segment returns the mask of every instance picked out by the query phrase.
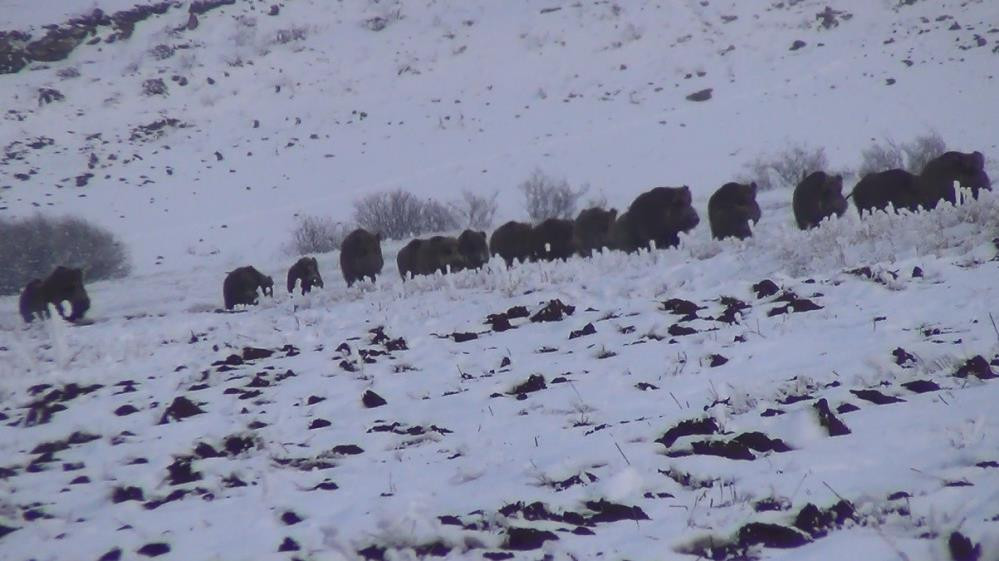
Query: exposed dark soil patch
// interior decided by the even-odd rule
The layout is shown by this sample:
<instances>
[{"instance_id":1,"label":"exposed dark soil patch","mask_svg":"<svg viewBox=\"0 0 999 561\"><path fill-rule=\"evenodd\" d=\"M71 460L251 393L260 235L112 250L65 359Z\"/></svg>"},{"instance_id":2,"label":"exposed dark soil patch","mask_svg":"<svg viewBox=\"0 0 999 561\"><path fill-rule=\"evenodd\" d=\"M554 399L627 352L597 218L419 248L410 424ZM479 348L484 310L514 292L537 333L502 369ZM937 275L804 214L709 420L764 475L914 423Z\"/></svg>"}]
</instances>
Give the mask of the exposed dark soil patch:
<instances>
[{"instance_id":1,"label":"exposed dark soil patch","mask_svg":"<svg viewBox=\"0 0 999 561\"><path fill-rule=\"evenodd\" d=\"M576 307L567 305L556 299L550 301L540 310L530 317L530 322L549 322L560 321L574 313Z\"/></svg>"},{"instance_id":2,"label":"exposed dark soil patch","mask_svg":"<svg viewBox=\"0 0 999 561\"><path fill-rule=\"evenodd\" d=\"M665 432L663 436L656 440L668 448L672 446L678 439L686 436L697 435L708 435L717 434L720 430L716 422L712 417L701 419L694 419L682 421Z\"/></svg>"},{"instance_id":3,"label":"exposed dark soil patch","mask_svg":"<svg viewBox=\"0 0 999 561\"><path fill-rule=\"evenodd\" d=\"M851 432L847 426L834 415L830 409L827 401L824 398L817 401L813 406L818 414L820 425L827 429L830 436L839 436L849 434Z\"/></svg>"}]
</instances>

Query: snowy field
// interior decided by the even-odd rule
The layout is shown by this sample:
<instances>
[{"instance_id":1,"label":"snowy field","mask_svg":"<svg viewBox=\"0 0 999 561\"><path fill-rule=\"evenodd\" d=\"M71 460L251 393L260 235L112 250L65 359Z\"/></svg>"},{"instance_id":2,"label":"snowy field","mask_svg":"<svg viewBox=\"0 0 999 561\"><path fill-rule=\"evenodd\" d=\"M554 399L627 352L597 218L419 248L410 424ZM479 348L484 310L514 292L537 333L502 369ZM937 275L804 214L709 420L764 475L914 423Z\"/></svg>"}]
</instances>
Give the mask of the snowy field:
<instances>
[{"instance_id":1,"label":"snowy field","mask_svg":"<svg viewBox=\"0 0 999 561\"><path fill-rule=\"evenodd\" d=\"M489 2L330 2L300 0L279 5L243 1L206 12L194 30L174 31L188 21L186 1L137 25L130 39L79 46L68 59L0 76L0 213L5 216L80 214L116 232L131 249L135 272L125 279L88 284L93 324L21 323L16 296L0 299L0 559L592 559L999 560L999 285L999 194L925 213L858 218L854 209L808 233L794 228L788 190L762 192L763 218L748 241L711 241L704 208L714 189L744 172L743 163L799 142L825 149L834 170L854 170L870 141L938 132L952 147L997 161L999 6L992 2L839 1L836 27L820 27L824 2L503 3ZM619 209L650 186L690 184L702 222L676 249L507 267L497 257L482 271L401 281L394 264L401 241L384 244L386 267L378 282L345 287L335 253L317 255L327 287L306 296L284 293L284 273L297 258L285 250L297 212L347 220L359 195L397 187L447 200L465 189L499 194L501 220L525 217L516 187L536 167L604 196ZM276 295L245 311L219 312L224 272L250 262L277 281ZM0 27L34 32L74 14L59 2L12 2L1 11ZM143 81L160 77L169 94L143 96ZM65 100L39 105L38 88L58 88ZM177 118L159 134L133 134L139 126ZM79 12L128 6L116 1L80 4ZM712 99L694 103L685 96L712 87Z\"/></svg>"}]
</instances>

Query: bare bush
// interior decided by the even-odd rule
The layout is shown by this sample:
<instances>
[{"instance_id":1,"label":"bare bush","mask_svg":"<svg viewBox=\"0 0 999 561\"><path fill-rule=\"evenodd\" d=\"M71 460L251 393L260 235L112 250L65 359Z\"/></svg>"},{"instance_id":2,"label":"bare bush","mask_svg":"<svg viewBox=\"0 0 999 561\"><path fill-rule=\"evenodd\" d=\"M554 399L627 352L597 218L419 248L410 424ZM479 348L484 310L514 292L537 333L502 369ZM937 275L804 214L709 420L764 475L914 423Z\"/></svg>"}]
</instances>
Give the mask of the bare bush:
<instances>
[{"instance_id":1,"label":"bare bush","mask_svg":"<svg viewBox=\"0 0 999 561\"><path fill-rule=\"evenodd\" d=\"M745 165L748 171L747 181L755 181L759 189L763 191L779 188L794 189L804 176L813 172L827 169L828 162L823 148L811 148L804 145L797 145L770 156L762 156Z\"/></svg>"},{"instance_id":2,"label":"bare bush","mask_svg":"<svg viewBox=\"0 0 999 561\"><path fill-rule=\"evenodd\" d=\"M463 190L461 199L450 204L451 209L456 217L460 220L460 227L466 227L481 230L486 230L492 227L497 209L497 199L498 193L494 192L488 196L479 195L467 190Z\"/></svg>"},{"instance_id":3,"label":"bare bush","mask_svg":"<svg viewBox=\"0 0 999 561\"><path fill-rule=\"evenodd\" d=\"M421 217L421 233L428 232L442 232L450 230L456 230L459 226L459 220L449 205L433 199L428 199L422 202Z\"/></svg>"},{"instance_id":4,"label":"bare bush","mask_svg":"<svg viewBox=\"0 0 999 561\"><path fill-rule=\"evenodd\" d=\"M288 249L292 253L299 255L318 253L324 253L339 249L344 238L354 229L353 225L335 221L328 217L306 216L300 216L292 234L292 239Z\"/></svg>"},{"instance_id":5,"label":"bare bush","mask_svg":"<svg viewBox=\"0 0 999 561\"><path fill-rule=\"evenodd\" d=\"M867 148L862 150L861 155L862 161L858 171L858 176L861 178L869 174L904 167L904 161L901 149L895 142L890 139L881 144L875 143Z\"/></svg>"},{"instance_id":6,"label":"bare bush","mask_svg":"<svg viewBox=\"0 0 999 561\"><path fill-rule=\"evenodd\" d=\"M876 142L862 151L862 161L857 173L861 177L872 173L895 169L904 169L914 174L919 174L928 162L942 154L946 151L946 144L942 137L936 132L931 132L926 134L918 136L909 142L900 144L891 139L886 139L880 143Z\"/></svg>"},{"instance_id":7,"label":"bare bush","mask_svg":"<svg viewBox=\"0 0 999 561\"><path fill-rule=\"evenodd\" d=\"M570 219L574 217L579 199L587 192L586 187L574 191L565 179L557 179L547 175L539 169L535 169L529 178L520 184L519 188L525 195L525 207L531 219L535 222L540 222L549 218L555 218Z\"/></svg>"},{"instance_id":8,"label":"bare bush","mask_svg":"<svg viewBox=\"0 0 999 561\"><path fill-rule=\"evenodd\" d=\"M126 276L131 268L126 248L106 229L77 217L47 217L39 214L29 218L13 220L0 218L0 263L5 264L0 270L0 294L13 294L18 292L32 279L45 277L56 267L60 265L83 268L88 281Z\"/></svg>"},{"instance_id":9,"label":"bare bush","mask_svg":"<svg viewBox=\"0 0 999 561\"><path fill-rule=\"evenodd\" d=\"M371 194L355 202L354 221L368 231L377 232L389 239L402 239L430 232L436 232L457 229L459 222L453 211L446 205L434 199L423 200L408 192L401 189Z\"/></svg>"},{"instance_id":10,"label":"bare bush","mask_svg":"<svg viewBox=\"0 0 999 561\"><path fill-rule=\"evenodd\" d=\"M939 134L934 132L916 137L912 142L902 144L902 149L905 154L906 160L906 168L912 173L921 173L926 164L941 155L946 151L946 143Z\"/></svg>"}]
</instances>

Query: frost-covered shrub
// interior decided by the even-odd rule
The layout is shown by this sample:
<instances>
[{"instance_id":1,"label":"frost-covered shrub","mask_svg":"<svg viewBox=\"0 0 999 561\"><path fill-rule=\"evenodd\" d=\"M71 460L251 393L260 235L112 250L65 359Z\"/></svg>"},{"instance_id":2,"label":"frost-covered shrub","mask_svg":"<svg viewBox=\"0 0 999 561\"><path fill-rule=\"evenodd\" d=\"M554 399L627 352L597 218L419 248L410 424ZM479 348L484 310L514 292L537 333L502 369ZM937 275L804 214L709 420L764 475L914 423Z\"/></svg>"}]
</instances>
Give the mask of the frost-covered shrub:
<instances>
[{"instance_id":1,"label":"frost-covered shrub","mask_svg":"<svg viewBox=\"0 0 999 561\"><path fill-rule=\"evenodd\" d=\"M920 173L927 163L946 152L946 144L941 136L935 132L917 137L912 141L902 145L902 149L905 154L907 169L912 173Z\"/></svg>"},{"instance_id":2,"label":"frost-covered shrub","mask_svg":"<svg viewBox=\"0 0 999 561\"><path fill-rule=\"evenodd\" d=\"M438 232L458 228L459 222L453 211L445 204L433 199L421 199L410 193L401 189L370 194L354 203L354 221L363 228L373 232L378 232L388 239L401 239L429 232Z\"/></svg>"},{"instance_id":3,"label":"frost-covered shrub","mask_svg":"<svg viewBox=\"0 0 999 561\"><path fill-rule=\"evenodd\" d=\"M291 253L298 255L317 253L324 253L339 249L344 238L354 229L353 225L335 221L328 217L308 216L300 216L293 231L291 243L288 248Z\"/></svg>"},{"instance_id":4,"label":"frost-covered shrub","mask_svg":"<svg viewBox=\"0 0 999 561\"><path fill-rule=\"evenodd\" d=\"M449 205L433 199L427 199L422 202L421 217L420 224L422 232L440 232L457 229L459 226L459 220L455 213Z\"/></svg>"},{"instance_id":5,"label":"frost-covered shrub","mask_svg":"<svg viewBox=\"0 0 999 561\"><path fill-rule=\"evenodd\" d=\"M793 189L806 175L816 171L827 171L828 162L823 148L813 148L803 145L797 145L775 154L768 156L761 156L745 165L748 172L748 177L743 178L747 181L756 181L758 188L762 191L778 188Z\"/></svg>"},{"instance_id":6,"label":"frost-covered shrub","mask_svg":"<svg viewBox=\"0 0 999 561\"><path fill-rule=\"evenodd\" d=\"M904 168L904 161L901 148L893 141L889 139L881 143L875 143L867 148L863 149L861 154L862 162L858 170L859 177L863 177L871 173L900 168Z\"/></svg>"},{"instance_id":7,"label":"frost-covered shrub","mask_svg":"<svg viewBox=\"0 0 999 561\"><path fill-rule=\"evenodd\" d=\"M931 211L912 213L902 210L897 213L877 212L861 220L852 213L838 219L825 222L817 228L804 232L793 231L786 235L772 236L765 244L762 239L752 242L759 245L746 250L751 253L756 252L772 253L778 257L781 270L793 275L803 275L818 271L854 267L876 263L892 263L903 258L920 255L939 255L949 252L965 255L973 254L983 247L988 259L993 255L992 240L999 235L999 196L989 191L981 191L978 199L957 206L944 202Z\"/></svg>"},{"instance_id":8,"label":"frost-covered shrub","mask_svg":"<svg viewBox=\"0 0 999 561\"><path fill-rule=\"evenodd\" d=\"M29 218L12 220L0 218L0 264L0 294L11 294L19 292L30 280L47 276L56 267L61 265L84 268L86 281L91 281L124 276L131 270L126 247L107 230L79 217L47 217L39 214Z\"/></svg>"},{"instance_id":9,"label":"frost-covered shrub","mask_svg":"<svg viewBox=\"0 0 999 561\"><path fill-rule=\"evenodd\" d=\"M928 162L946 151L946 144L939 134L932 132L916 137L910 142L899 144L890 139L874 143L862 151L862 160L857 172L859 177L891 169L904 169L914 174L919 174Z\"/></svg>"},{"instance_id":10,"label":"frost-covered shrub","mask_svg":"<svg viewBox=\"0 0 999 561\"><path fill-rule=\"evenodd\" d=\"M452 202L450 206L453 212L460 221L460 227L466 227L481 230L486 230L492 227L497 209L497 191L487 196L481 195L465 190L459 200Z\"/></svg>"},{"instance_id":11,"label":"frost-covered shrub","mask_svg":"<svg viewBox=\"0 0 999 561\"><path fill-rule=\"evenodd\" d=\"M584 187L578 190L573 190L565 179L557 179L547 175L539 169L535 169L529 178L519 185L519 189L523 192L525 199L525 207L530 218L535 222L540 222L549 218L556 218L569 219L574 218L578 202L582 195L588 190Z\"/></svg>"}]
</instances>

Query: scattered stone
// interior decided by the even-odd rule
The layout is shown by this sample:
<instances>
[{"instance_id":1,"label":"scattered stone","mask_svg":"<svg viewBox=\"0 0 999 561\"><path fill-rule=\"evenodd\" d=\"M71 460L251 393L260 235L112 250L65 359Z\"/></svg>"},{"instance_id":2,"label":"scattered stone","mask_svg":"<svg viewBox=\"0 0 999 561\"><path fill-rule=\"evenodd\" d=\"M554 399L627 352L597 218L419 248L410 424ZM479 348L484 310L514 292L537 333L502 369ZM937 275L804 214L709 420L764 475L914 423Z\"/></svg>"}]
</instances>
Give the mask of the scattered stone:
<instances>
[{"instance_id":1,"label":"scattered stone","mask_svg":"<svg viewBox=\"0 0 999 561\"><path fill-rule=\"evenodd\" d=\"M122 550L116 547L110 550L97 559L99 561L119 561L121 558ZM0 537L2 537L1 533Z\"/></svg>"},{"instance_id":2,"label":"scattered stone","mask_svg":"<svg viewBox=\"0 0 999 561\"><path fill-rule=\"evenodd\" d=\"M795 51L800 49L806 46L808 44L804 41L800 40L795 40L789 49L791 51Z\"/></svg>"},{"instance_id":3,"label":"scattered stone","mask_svg":"<svg viewBox=\"0 0 999 561\"><path fill-rule=\"evenodd\" d=\"M823 398L817 401L813 406L818 413L820 425L827 429L830 436L838 436L852 433L846 425L835 416L829 408L828 402Z\"/></svg>"},{"instance_id":4,"label":"scattered stone","mask_svg":"<svg viewBox=\"0 0 999 561\"><path fill-rule=\"evenodd\" d=\"M607 523L625 520L648 520L650 519L644 511L638 506L628 506L607 501L604 498L597 501L587 501L584 506L595 513L587 519L587 523Z\"/></svg>"},{"instance_id":5,"label":"scattered stone","mask_svg":"<svg viewBox=\"0 0 999 561\"><path fill-rule=\"evenodd\" d=\"M539 374L532 374L527 380L515 386L507 393L514 395L522 395L542 390L547 388L546 382L544 376Z\"/></svg>"},{"instance_id":6,"label":"scattered stone","mask_svg":"<svg viewBox=\"0 0 999 561\"><path fill-rule=\"evenodd\" d=\"M836 411L840 414L844 414L859 410L860 408L848 402L844 402L837 407Z\"/></svg>"},{"instance_id":7,"label":"scattered stone","mask_svg":"<svg viewBox=\"0 0 999 561\"><path fill-rule=\"evenodd\" d=\"M917 361L914 356L901 347L897 347L892 353L895 363L903 368L912 366L911 365Z\"/></svg>"},{"instance_id":8,"label":"scattered stone","mask_svg":"<svg viewBox=\"0 0 999 561\"><path fill-rule=\"evenodd\" d=\"M686 98L688 101L697 102L701 102L706 101L711 99L713 90L712 88L706 88L687 95Z\"/></svg>"},{"instance_id":9,"label":"scattered stone","mask_svg":"<svg viewBox=\"0 0 999 561\"><path fill-rule=\"evenodd\" d=\"M188 457L179 457L171 464L167 466L168 476L167 478L171 485L178 485L192 482L202 479L201 473L193 471L192 464L192 458Z\"/></svg>"},{"instance_id":10,"label":"scattered stone","mask_svg":"<svg viewBox=\"0 0 999 561\"><path fill-rule=\"evenodd\" d=\"M189 12L193 14L200 15L212 10L223 6L235 4L235 0L194 0L189 7Z\"/></svg>"},{"instance_id":11,"label":"scattered stone","mask_svg":"<svg viewBox=\"0 0 999 561\"><path fill-rule=\"evenodd\" d=\"M158 424L166 424L172 421L179 421L188 417L205 413L202 409L186 398L182 396L178 396L164 412Z\"/></svg>"},{"instance_id":12,"label":"scattered stone","mask_svg":"<svg viewBox=\"0 0 999 561\"><path fill-rule=\"evenodd\" d=\"M772 439L763 433L754 431L740 434L731 441L738 443L758 452L767 452L771 451L781 453L791 451L791 449L782 439Z\"/></svg>"},{"instance_id":13,"label":"scattered stone","mask_svg":"<svg viewBox=\"0 0 999 561\"><path fill-rule=\"evenodd\" d=\"M594 334L596 333L596 329L592 323L587 323L582 329L571 331L569 337L570 340L581 337Z\"/></svg>"},{"instance_id":14,"label":"scattered stone","mask_svg":"<svg viewBox=\"0 0 999 561\"><path fill-rule=\"evenodd\" d=\"M149 557L156 557L169 552L170 548L168 544L160 542L155 543L150 543L143 546L137 551L138 554Z\"/></svg>"},{"instance_id":15,"label":"scattered stone","mask_svg":"<svg viewBox=\"0 0 999 561\"><path fill-rule=\"evenodd\" d=\"M755 522L744 525L738 530L739 547L758 545L770 548L786 549L799 547L804 545L810 541L808 537L796 529L776 524Z\"/></svg>"},{"instance_id":16,"label":"scattered stone","mask_svg":"<svg viewBox=\"0 0 999 561\"><path fill-rule=\"evenodd\" d=\"M958 369L954 376L961 378L965 378L972 374L982 380L992 379L998 376L993 372L989 363L982 355L977 355L969 359Z\"/></svg>"},{"instance_id":17,"label":"scattered stone","mask_svg":"<svg viewBox=\"0 0 999 561\"><path fill-rule=\"evenodd\" d=\"M719 354L713 354L709 356L709 367L717 367L725 364L730 360L725 357Z\"/></svg>"},{"instance_id":18,"label":"scattered stone","mask_svg":"<svg viewBox=\"0 0 999 561\"><path fill-rule=\"evenodd\" d=\"M794 527L805 532L814 538L824 537L829 530L841 527L847 520L854 519L855 513L853 506L845 500L841 500L828 509L823 511L811 503L806 504L799 512L795 518Z\"/></svg>"},{"instance_id":19,"label":"scattered stone","mask_svg":"<svg viewBox=\"0 0 999 561\"><path fill-rule=\"evenodd\" d=\"M168 118L164 118L146 125L141 125L132 129L129 138L130 141L147 141L157 139L164 135L169 128L186 128L188 125L179 121L178 119Z\"/></svg>"},{"instance_id":20,"label":"scattered stone","mask_svg":"<svg viewBox=\"0 0 999 561\"><path fill-rule=\"evenodd\" d=\"M200 443L195 447L194 452L195 456L201 459L222 457L224 455L220 453L214 448L210 445L206 443Z\"/></svg>"},{"instance_id":21,"label":"scattered stone","mask_svg":"<svg viewBox=\"0 0 999 561\"><path fill-rule=\"evenodd\" d=\"M373 408L382 406L387 404L386 400L374 392L369 390L363 394L362 398L362 402L365 407L369 408Z\"/></svg>"},{"instance_id":22,"label":"scattered stone","mask_svg":"<svg viewBox=\"0 0 999 561\"><path fill-rule=\"evenodd\" d=\"M679 323L671 325L667 330L667 333L672 336L684 336L694 334L698 332L696 329L680 325Z\"/></svg>"},{"instance_id":23,"label":"scattered stone","mask_svg":"<svg viewBox=\"0 0 999 561\"><path fill-rule=\"evenodd\" d=\"M673 298L662 303L663 308L664 310L677 315L688 316L694 316L690 319L696 318L696 314L698 310L703 309L703 307L699 306L693 302L683 299Z\"/></svg>"},{"instance_id":24,"label":"scattered stone","mask_svg":"<svg viewBox=\"0 0 999 561\"><path fill-rule=\"evenodd\" d=\"M365 451L357 445L350 445L341 445L335 446L332 450L335 454L346 455L358 455L363 453Z\"/></svg>"},{"instance_id":25,"label":"scattered stone","mask_svg":"<svg viewBox=\"0 0 999 561\"><path fill-rule=\"evenodd\" d=\"M131 415L133 413L137 413L139 410L134 407L130 405L122 405L122 406L114 410L114 414L120 417L123 417L127 415Z\"/></svg>"},{"instance_id":26,"label":"scattered stone","mask_svg":"<svg viewBox=\"0 0 999 561\"><path fill-rule=\"evenodd\" d=\"M682 421L673 427L667 430L665 434L656 441L667 447L671 447L679 438L694 435L708 435L717 434L720 430L715 420L710 417L702 419L695 419Z\"/></svg>"},{"instance_id":27,"label":"scattered stone","mask_svg":"<svg viewBox=\"0 0 999 561\"><path fill-rule=\"evenodd\" d=\"M940 386L935 382L928 380L913 380L913 381L902 384L902 387L912 392L919 393L934 392L940 390Z\"/></svg>"},{"instance_id":28,"label":"scattered stone","mask_svg":"<svg viewBox=\"0 0 999 561\"><path fill-rule=\"evenodd\" d=\"M285 537L278 549L278 552L299 551L301 548L296 541L289 537Z\"/></svg>"},{"instance_id":29,"label":"scattered stone","mask_svg":"<svg viewBox=\"0 0 999 561\"><path fill-rule=\"evenodd\" d=\"M478 334L471 332L455 332L451 334L451 336L455 342L460 343L478 339Z\"/></svg>"},{"instance_id":30,"label":"scattered stone","mask_svg":"<svg viewBox=\"0 0 999 561\"><path fill-rule=\"evenodd\" d=\"M116 504L128 501L144 501L144 495L142 489L132 486L127 486L125 487L116 487L113 492L111 498L112 502Z\"/></svg>"},{"instance_id":31,"label":"scattered stone","mask_svg":"<svg viewBox=\"0 0 999 561\"><path fill-rule=\"evenodd\" d=\"M948 540L948 548L953 561L978 561L981 557L982 549L980 544L975 544L967 537L957 531L953 531Z\"/></svg>"},{"instance_id":32,"label":"scattered stone","mask_svg":"<svg viewBox=\"0 0 999 561\"><path fill-rule=\"evenodd\" d=\"M242 350L242 360L247 361L256 360L269 357L273 355L274 351L267 349L251 347L244 347Z\"/></svg>"},{"instance_id":33,"label":"scattered stone","mask_svg":"<svg viewBox=\"0 0 999 561\"><path fill-rule=\"evenodd\" d=\"M357 553L363 557L366 561L384 561L386 549L375 545L372 545L366 548L358 550Z\"/></svg>"},{"instance_id":34,"label":"scattered stone","mask_svg":"<svg viewBox=\"0 0 999 561\"><path fill-rule=\"evenodd\" d=\"M530 322L551 322L563 320L565 316L572 315L576 307L563 304L560 300L555 299L550 301L544 308L530 317Z\"/></svg>"},{"instance_id":35,"label":"scattered stone","mask_svg":"<svg viewBox=\"0 0 999 561\"><path fill-rule=\"evenodd\" d=\"M851 393L861 399L880 405L902 402L906 401L896 397L886 395L875 390L850 390Z\"/></svg>"},{"instance_id":36,"label":"scattered stone","mask_svg":"<svg viewBox=\"0 0 999 561\"><path fill-rule=\"evenodd\" d=\"M691 444L692 453L696 455L709 455L722 457L734 460L754 460L755 456L751 453L747 447L733 440L728 442L720 441L696 441Z\"/></svg>"},{"instance_id":37,"label":"scattered stone","mask_svg":"<svg viewBox=\"0 0 999 561\"><path fill-rule=\"evenodd\" d=\"M790 501L781 497L770 497L759 500L753 504L755 512L780 511L788 510L791 506Z\"/></svg>"},{"instance_id":38,"label":"scattered stone","mask_svg":"<svg viewBox=\"0 0 999 561\"><path fill-rule=\"evenodd\" d=\"M510 550L524 551L540 549L545 541L557 540L559 539L553 532L530 528L510 527L506 529L507 537L502 548Z\"/></svg>"}]
</instances>

